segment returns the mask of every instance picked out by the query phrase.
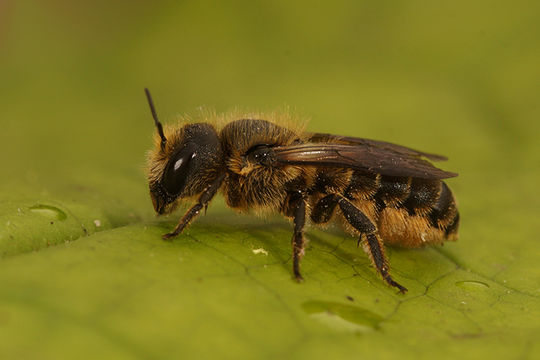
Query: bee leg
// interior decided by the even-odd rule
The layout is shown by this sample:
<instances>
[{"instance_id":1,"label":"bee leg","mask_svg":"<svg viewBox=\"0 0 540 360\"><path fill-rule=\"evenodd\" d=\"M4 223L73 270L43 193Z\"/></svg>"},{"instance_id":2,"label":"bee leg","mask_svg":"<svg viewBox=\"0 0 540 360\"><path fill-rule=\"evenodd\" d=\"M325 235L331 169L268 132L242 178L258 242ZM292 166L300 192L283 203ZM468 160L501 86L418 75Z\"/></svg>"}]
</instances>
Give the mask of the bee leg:
<instances>
[{"instance_id":1,"label":"bee leg","mask_svg":"<svg viewBox=\"0 0 540 360\"><path fill-rule=\"evenodd\" d=\"M392 279L389 273L389 268L387 259L384 252L384 246L378 234L373 233L371 234L366 234L367 241L364 249L369 255L372 261L383 278L388 284L399 289L399 292L403 294L407 292L407 288L404 287Z\"/></svg>"},{"instance_id":2,"label":"bee leg","mask_svg":"<svg viewBox=\"0 0 540 360\"><path fill-rule=\"evenodd\" d=\"M218 176L210 186L206 188L200 196L197 203L186 212L172 232L163 235L162 237L164 240L168 240L180 234L183 230L191 221L195 216L199 214L202 209L207 207L208 204L217 192L226 176L225 173Z\"/></svg>"},{"instance_id":3,"label":"bee leg","mask_svg":"<svg viewBox=\"0 0 540 360\"><path fill-rule=\"evenodd\" d=\"M313 223L317 224L321 224L326 223L331 220L332 217L337 204L338 204L339 197L335 194L331 194L324 197L317 202L313 208L310 214L310 218Z\"/></svg>"},{"instance_id":4,"label":"bee leg","mask_svg":"<svg viewBox=\"0 0 540 360\"><path fill-rule=\"evenodd\" d=\"M303 230L305 225L306 215L306 201L303 194L299 192L290 193L284 207L284 213L288 216L293 217L294 229L292 240L293 256L293 271L295 279L299 282L303 281L303 278L300 272L300 260L305 251L305 240L303 234Z\"/></svg>"},{"instance_id":5,"label":"bee leg","mask_svg":"<svg viewBox=\"0 0 540 360\"><path fill-rule=\"evenodd\" d=\"M363 213L353 204L345 198L340 196L338 202L341 211L346 219L355 229L361 233L360 238L366 235L366 241L363 245L364 250L369 256L373 264L386 282L390 285L399 289L400 293L405 293L407 289L392 279L389 273L389 265L384 250L384 246L375 226L364 213Z\"/></svg>"}]
</instances>

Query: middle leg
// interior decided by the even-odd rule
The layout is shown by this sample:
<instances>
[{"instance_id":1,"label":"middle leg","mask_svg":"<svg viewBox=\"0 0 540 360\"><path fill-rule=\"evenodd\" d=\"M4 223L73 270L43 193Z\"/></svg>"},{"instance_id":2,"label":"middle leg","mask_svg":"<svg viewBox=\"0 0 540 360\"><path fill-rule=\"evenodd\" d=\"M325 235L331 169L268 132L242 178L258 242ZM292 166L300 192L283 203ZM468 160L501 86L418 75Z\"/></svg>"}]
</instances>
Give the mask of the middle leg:
<instances>
[{"instance_id":1,"label":"middle leg","mask_svg":"<svg viewBox=\"0 0 540 360\"><path fill-rule=\"evenodd\" d=\"M294 230L292 239L293 257L293 272L295 279L299 282L304 281L300 271L300 260L305 251L305 246L304 231L306 212L306 200L304 194L300 192L293 192L288 195L283 211L285 215L293 217L294 225Z\"/></svg>"}]
</instances>

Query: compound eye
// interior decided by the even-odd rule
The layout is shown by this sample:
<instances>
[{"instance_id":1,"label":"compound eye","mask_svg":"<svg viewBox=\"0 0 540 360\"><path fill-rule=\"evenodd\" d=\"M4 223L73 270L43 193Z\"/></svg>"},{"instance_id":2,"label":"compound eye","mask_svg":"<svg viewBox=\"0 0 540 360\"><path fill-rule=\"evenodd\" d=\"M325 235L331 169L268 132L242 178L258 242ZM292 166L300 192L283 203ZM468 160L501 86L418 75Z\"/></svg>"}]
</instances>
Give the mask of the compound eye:
<instances>
[{"instance_id":1,"label":"compound eye","mask_svg":"<svg viewBox=\"0 0 540 360\"><path fill-rule=\"evenodd\" d=\"M180 194L185 187L187 178L189 173L191 160L195 155L194 146L186 146L172 157L167 166L162 179L162 184L167 193L172 196Z\"/></svg>"}]
</instances>

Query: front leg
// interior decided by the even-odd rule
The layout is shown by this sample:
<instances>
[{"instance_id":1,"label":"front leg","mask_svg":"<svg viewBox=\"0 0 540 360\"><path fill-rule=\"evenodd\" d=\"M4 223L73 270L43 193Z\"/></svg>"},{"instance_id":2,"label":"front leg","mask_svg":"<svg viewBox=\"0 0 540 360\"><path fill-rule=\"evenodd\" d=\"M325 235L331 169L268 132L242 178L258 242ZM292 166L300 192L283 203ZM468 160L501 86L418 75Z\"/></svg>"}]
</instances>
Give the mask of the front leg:
<instances>
[{"instance_id":1,"label":"front leg","mask_svg":"<svg viewBox=\"0 0 540 360\"><path fill-rule=\"evenodd\" d=\"M292 240L293 260L293 272L295 279L299 282L303 281L303 278L300 272L300 260L305 252L305 240L303 234L306 217L306 200L304 194L299 191L289 193L283 209L286 216L293 217L294 229Z\"/></svg>"},{"instance_id":2,"label":"front leg","mask_svg":"<svg viewBox=\"0 0 540 360\"><path fill-rule=\"evenodd\" d=\"M217 192L226 176L224 172L216 178L203 192L200 196L197 203L186 212L172 232L163 235L162 237L164 240L168 240L180 234L187 225L191 222L194 217L198 215L203 208L205 208Z\"/></svg>"}]
</instances>

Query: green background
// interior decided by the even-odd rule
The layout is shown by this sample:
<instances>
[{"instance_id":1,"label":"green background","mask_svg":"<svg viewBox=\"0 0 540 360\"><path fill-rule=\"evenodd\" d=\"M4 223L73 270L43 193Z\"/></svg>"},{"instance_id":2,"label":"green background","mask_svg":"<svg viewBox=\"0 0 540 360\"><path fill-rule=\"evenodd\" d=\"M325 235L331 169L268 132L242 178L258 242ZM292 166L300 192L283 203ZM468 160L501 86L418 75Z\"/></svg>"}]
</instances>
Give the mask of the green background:
<instances>
[{"instance_id":1,"label":"green background","mask_svg":"<svg viewBox=\"0 0 540 360\"><path fill-rule=\"evenodd\" d=\"M536 1L385 1L271 1L192 2L98 1L93 2L0 0L0 321L0 359L116 358L125 359L220 357L225 358L469 358L540 359L539 181L540 7ZM221 112L238 106L266 110L288 105L310 119L309 130L381 139L449 156L451 160L439 166L461 174L448 182L457 197L462 216L459 241L442 247L416 250L388 249L394 277L410 290L404 297L381 281L354 240L337 228L307 231L310 244L302 264L305 282L299 285L290 279L290 224L279 217L258 218L233 214L218 198L203 217L172 243L159 238L177 222L180 212L166 218L154 217L144 173L145 153L151 146L154 130L143 92L145 85L151 88L161 119L167 123L204 105Z\"/></svg>"}]
</instances>

